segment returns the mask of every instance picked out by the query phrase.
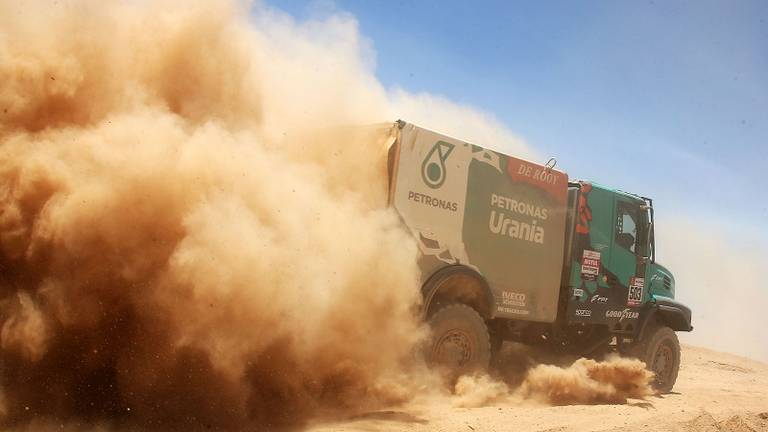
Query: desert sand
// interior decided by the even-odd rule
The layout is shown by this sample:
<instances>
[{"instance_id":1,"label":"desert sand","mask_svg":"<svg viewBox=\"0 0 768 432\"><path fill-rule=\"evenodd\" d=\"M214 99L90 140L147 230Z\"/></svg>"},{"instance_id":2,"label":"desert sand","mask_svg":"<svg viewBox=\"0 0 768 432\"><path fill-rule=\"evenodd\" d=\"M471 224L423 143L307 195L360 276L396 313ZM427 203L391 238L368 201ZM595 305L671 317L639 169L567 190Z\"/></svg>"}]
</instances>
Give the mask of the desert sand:
<instances>
[{"instance_id":1,"label":"desert sand","mask_svg":"<svg viewBox=\"0 0 768 432\"><path fill-rule=\"evenodd\" d=\"M734 355L692 346L683 346L683 360L678 380L673 392L669 394L650 396L643 400L631 400L621 405L584 405L550 406L528 401L509 401L497 402L478 408L459 408L449 399L444 398L416 403L388 411L364 413L339 422L316 425L308 429L313 432L332 431L532 431L563 432L612 431L672 431L689 432L708 431L737 432L768 431L768 364Z\"/></svg>"}]
</instances>

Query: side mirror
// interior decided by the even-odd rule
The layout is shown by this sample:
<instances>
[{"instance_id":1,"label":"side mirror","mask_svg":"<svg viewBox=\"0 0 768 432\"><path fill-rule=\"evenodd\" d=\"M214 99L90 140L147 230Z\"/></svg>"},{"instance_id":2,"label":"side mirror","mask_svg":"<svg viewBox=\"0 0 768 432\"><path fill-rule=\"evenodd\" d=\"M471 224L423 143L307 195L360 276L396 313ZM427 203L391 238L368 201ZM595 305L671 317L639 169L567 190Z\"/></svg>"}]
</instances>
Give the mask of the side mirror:
<instances>
[{"instance_id":1,"label":"side mirror","mask_svg":"<svg viewBox=\"0 0 768 432\"><path fill-rule=\"evenodd\" d=\"M646 262L650 260L652 255L652 244L653 222L649 222L645 233L643 257L643 261Z\"/></svg>"},{"instance_id":2,"label":"side mirror","mask_svg":"<svg viewBox=\"0 0 768 432\"><path fill-rule=\"evenodd\" d=\"M651 262L655 262L655 250L654 219L654 211L651 198L644 198L645 204L640 207L646 211L647 219L647 226L644 238L645 248L643 252L643 258L645 258L644 262L650 261Z\"/></svg>"}]
</instances>

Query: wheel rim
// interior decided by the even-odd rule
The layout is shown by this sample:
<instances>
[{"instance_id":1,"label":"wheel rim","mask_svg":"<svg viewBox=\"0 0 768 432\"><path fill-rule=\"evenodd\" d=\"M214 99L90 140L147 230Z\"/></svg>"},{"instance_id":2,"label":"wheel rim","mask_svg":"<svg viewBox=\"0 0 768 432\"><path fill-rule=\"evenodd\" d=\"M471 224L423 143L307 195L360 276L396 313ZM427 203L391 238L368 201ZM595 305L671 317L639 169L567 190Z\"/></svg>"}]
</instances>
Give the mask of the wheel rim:
<instances>
[{"instance_id":1,"label":"wheel rim","mask_svg":"<svg viewBox=\"0 0 768 432\"><path fill-rule=\"evenodd\" d=\"M651 370L655 373L655 382L660 386L663 386L669 381L674 361L674 354L672 348L667 344L662 344L656 351L653 358Z\"/></svg>"},{"instance_id":2,"label":"wheel rim","mask_svg":"<svg viewBox=\"0 0 768 432\"><path fill-rule=\"evenodd\" d=\"M465 332L455 329L447 332L437 340L433 348L433 359L434 363L444 365L453 368L460 368L466 366L472 360L473 346L472 339Z\"/></svg>"}]
</instances>

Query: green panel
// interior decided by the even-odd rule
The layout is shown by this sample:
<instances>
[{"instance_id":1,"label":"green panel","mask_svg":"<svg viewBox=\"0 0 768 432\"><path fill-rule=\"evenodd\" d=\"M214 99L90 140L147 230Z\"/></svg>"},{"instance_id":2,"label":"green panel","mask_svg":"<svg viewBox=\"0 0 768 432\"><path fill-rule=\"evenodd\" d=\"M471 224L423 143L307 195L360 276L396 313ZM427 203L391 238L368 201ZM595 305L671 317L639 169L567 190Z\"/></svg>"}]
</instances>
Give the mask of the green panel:
<instances>
[{"instance_id":1,"label":"green panel","mask_svg":"<svg viewBox=\"0 0 768 432\"><path fill-rule=\"evenodd\" d=\"M492 165L474 160L470 163L463 235L467 251L473 265L480 269L492 287L500 315L507 313L523 315L526 320L552 322L556 315L556 306L559 295L560 272L562 265L563 238L565 206L548 192L529 183L516 181ZM493 204L494 196L513 199L518 203L524 203L525 212L516 212ZM506 168L509 158L499 154L500 165Z\"/></svg>"},{"instance_id":2,"label":"green panel","mask_svg":"<svg viewBox=\"0 0 768 432\"><path fill-rule=\"evenodd\" d=\"M586 288L585 296L595 293L598 287L608 287L602 268L596 278L582 278L582 261L584 254L584 250L593 251L600 254L599 268L611 261L611 239L613 231L614 209L614 196L611 192L587 183L582 188L581 196L586 196L586 203L590 217L583 222L588 228L588 234L575 233L574 250L572 254L571 272L569 280L570 286Z\"/></svg>"},{"instance_id":3,"label":"green panel","mask_svg":"<svg viewBox=\"0 0 768 432\"><path fill-rule=\"evenodd\" d=\"M601 252L603 262L609 261L611 252L610 247L612 240L613 228L615 215L614 212L614 195L608 191L595 187L589 195L588 203L592 210L592 224L590 228L589 239L593 249Z\"/></svg>"},{"instance_id":4,"label":"green panel","mask_svg":"<svg viewBox=\"0 0 768 432\"><path fill-rule=\"evenodd\" d=\"M636 275L638 258L635 253L620 245L617 240L615 234L611 238L612 245L609 269L617 278L619 283L624 286L629 286L631 278L637 276L641 277L644 275ZM631 207L637 207L637 204L630 203L627 199L617 198L616 202L618 206ZM619 213L614 213L613 228L616 228L617 222L621 218ZM635 212L635 217L638 217L638 212Z\"/></svg>"},{"instance_id":5,"label":"green panel","mask_svg":"<svg viewBox=\"0 0 768 432\"><path fill-rule=\"evenodd\" d=\"M581 234L577 225L572 254L571 272L569 276L570 298L567 313L568 321L575 322L606 323L612 330L635 332L643 311L640 307L648 298L647 290L643 290L643 297L639 303L629 303L628 298L631 283L636 288L642 283L644 274L643 268L638 268L638 257L632 252L618 243L617 238L618 220L617 205L627 205L638 206L642 203L624 193L615 191L590 183L582 183L577 220L582 215L581 221L583 228ZM636 217L639 227L639 210Z\"/></svg>"},{"instance_id":6,"label":"green panel","mask_svg":"<svg viewBox=\"0 0 768 432\"><path fill-rule=\"evenodd\" d=\"M675 298L675 280L671 272L659 263L652 263L648 265L646 273L646 281L648 281L648 292L652 295L658 295L670 298Z\"/></svg>"}]
</instances>

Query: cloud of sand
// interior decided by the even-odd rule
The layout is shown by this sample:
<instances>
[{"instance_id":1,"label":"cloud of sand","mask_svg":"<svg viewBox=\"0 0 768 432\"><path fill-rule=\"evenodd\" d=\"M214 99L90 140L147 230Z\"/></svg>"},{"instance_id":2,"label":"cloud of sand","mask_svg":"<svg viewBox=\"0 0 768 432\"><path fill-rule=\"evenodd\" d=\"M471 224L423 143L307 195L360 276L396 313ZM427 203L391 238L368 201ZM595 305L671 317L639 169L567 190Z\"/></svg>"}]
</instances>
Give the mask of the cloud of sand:
<instances>
[{"instance_id":1,"label":"cloud of sand","mask_svg":"<svg viewBox=\"0 0 768 432\"><path fill-rule=\"evenodd\" d=\"M386 121L388 99L360 58L354 22L336 19L301 26L266 9L254 12L268 26L257 28L244 5L203 2L113 3L75 2L0 4L0 205L0 344L3 424L12 425L38 418L108 418L120 423L159 427L204 424L221 428L294 423L325 410L390 403L404 399L402 365L423 333L414 313L419 301L415 246L386 202L385 129L313 135L318 127Z\"/></svg>"},{"instance_id":2,"label":"cloud of sand","mask_svg":"<svg viewBox=\"0 0 768 432\"><path fill-rule=\"evenodd\" d=\"M643 398L653 393L650 383L654 375L646 369L644 363L635 359L630 359L614 356L600 362L582 357L566 368L549 365L538 365L529 371L520 389L521 394L528 398L534 398L554 405L609 403L626 403L628 398Z\"/></svg>"},{"instance_id":3,"label":"cloud of sand","mask_svg":"<svg viewBox=\"0 0 768 432\"><path fill-rule=\"evenodd\" d=\"M493 378L486 375L460 377L455 386L453 401L455 405L463 407L478 407L499 402L522 401L531 401L553 405L590 404L617 404L626 403L629 398L642 399L654 393L650 384L653 374L646 369L643 362L614 355L602 361L580 358L568 365L544 364L534 364L526 371L516 371L523 378L519 383L514 380Z\"/></svg>"},{"instance_id":4,"label":"cloud of sand","mask_svg":"<svg viewBox=\"0 0 768 432\"><path fill-rule=\"evenodd\" d=\"M530 147L525 141L496 119L493 114L472 107L455 104L443 97L424 93L414 94L399 88L394 88L388 92L390 100L390 109L393 116L398 116L425 127L438 130L442 133L475 143L481 143L485 146L501 152L544 163L543 156Z\"/></svg>"},{"instance_id":5,"label":"cloud of sand","mask_svg":"<svg viewBox=\"0 0 768 432\"><path fill-rule=\"evenodd\" d=\"M12 428L45 418L94 420L107 419L113 424L164 428L203 424L216 428L294 424L332 410L361 410L408 400L416 385L407 373L416 343L425 334L414 313L419 302L415 244L386 207L385 128L351 129L347 125L377 123L397 116L526 157L537 156L518 138L490 116L439 97L385 89L374 79L372 56L353 19L342 14L298 24L280 12L259 6L252 10L240 3L178 2L104 4L85 1L0 3L0 200L0 423ZM580 403L620 392L598 364L581 364L565 370L533 369L522 387L528 397L542 397L554 403ZM504 395L508 384L489 380L456 388L470 405ZM581 376L571 393L553 388Z\"/></svg>"}]
</instances>

